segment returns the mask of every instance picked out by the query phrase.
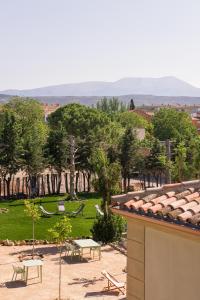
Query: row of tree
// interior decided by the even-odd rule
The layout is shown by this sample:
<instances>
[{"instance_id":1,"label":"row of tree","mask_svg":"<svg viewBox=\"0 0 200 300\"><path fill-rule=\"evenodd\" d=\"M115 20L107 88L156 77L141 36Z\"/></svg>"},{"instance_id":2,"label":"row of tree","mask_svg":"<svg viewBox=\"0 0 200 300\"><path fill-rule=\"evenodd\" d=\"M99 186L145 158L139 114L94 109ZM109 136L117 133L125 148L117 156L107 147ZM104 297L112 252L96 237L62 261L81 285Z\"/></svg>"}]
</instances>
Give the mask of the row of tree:
<instances>
[{"instance_id":1,"label":"row of tree","mask_svg":"<svg viewBox=\"0 0 200 300\"><path fill-rule=\"evenodd\" d=\"M136 174L150 185L153 177L158 185L164 179L167 172L171 174L174 180L190 179L199 177L200 147L200 140L188 114L171 109L161 109L155 113L151 124L136 114L133 107L131 111L116 98L110 99L105 98L98 102L95 108L73 103L59 108L49 116L46 123L44 119L44 114L40 103L35 100L17 97L1 107L0 115L0 175L7 185L7 194L10 194L10 184L13 177L18 171L25 171L29 178L32 194L36 191L37 176L47 168L56 171L58 175L57 193L59 193L62 174L66 169L70 170L70 192L71 198L76 198L75 187L75 171L81 171L90 183L91 174L97 178L92 183L104 196L108 201L110 194L121 190L121 176L123 179L123 190L127 191L130 187L130 181ZM146 134L145 139L139 141L135 128L145 128ZM171 140L171 157L167 156L164 144L162 143L167 140Z\"/></svg>"}]
</instances>

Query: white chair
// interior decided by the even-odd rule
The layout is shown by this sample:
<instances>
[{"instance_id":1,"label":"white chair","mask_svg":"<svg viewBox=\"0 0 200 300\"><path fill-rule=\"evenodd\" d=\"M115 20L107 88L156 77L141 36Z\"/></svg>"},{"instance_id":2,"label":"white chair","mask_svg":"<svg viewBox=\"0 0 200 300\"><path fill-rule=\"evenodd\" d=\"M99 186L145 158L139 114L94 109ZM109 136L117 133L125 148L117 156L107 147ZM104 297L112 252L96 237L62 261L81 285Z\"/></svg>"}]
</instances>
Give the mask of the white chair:
<instances>
[{"instance_id":1,"label":"white chair","mask_svg":"<svg viewBox=\"0 0 200 300\"><path fill-rule=\"evenodd\" d=\"M20 275L21 275L21 280L25 280L25 269L23 267L12 265L13 267L13 269L14 273L13 271L12 281L17 279L17 276Z\"/></svg>"},{"instance_id":2,"label":"white chair","mask_svg":"<svg viewBox=\"0 0 200 300\"><path fill-rule=\"evenodd\" d=\"M97 214L97 215L104 216L104 214L102 210L100 208L98 204L95 205L95 206Z\"/></svg>"},{"instance_id":3,"label":"white chair","mask_svg":"<svg viewBox=\"0 0 200 300\"><path fill-rule=\"evenodd\" d=\"M70 242L65 242L65 256L69 256L71 257L71 261L73 257L78 255L80 259L81 254L80 249L78 246L68 243Z\"/></svg>"},{"instance_id":4,"label":"white chair","mask_svg":"<svg viewBox=\"0 0 200 300\"><path fill-rule=\"evenodd\" d=\"M123 294L125 294L125 284L124 282L120 282L110 274L106 271L104 269L101 273L103 274L108 281L108 284L107 289L110 290L118 289Z\"/></svg>"}]
</instances>

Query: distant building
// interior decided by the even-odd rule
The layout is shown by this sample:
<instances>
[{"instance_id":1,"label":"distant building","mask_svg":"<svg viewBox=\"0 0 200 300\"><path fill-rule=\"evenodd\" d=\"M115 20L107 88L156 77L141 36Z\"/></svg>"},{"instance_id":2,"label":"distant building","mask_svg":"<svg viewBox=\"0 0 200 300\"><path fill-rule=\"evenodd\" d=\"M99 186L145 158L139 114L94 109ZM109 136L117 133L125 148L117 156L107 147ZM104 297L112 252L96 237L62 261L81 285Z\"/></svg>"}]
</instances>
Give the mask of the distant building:
<instances>
[{"instance_id":1,"label":"distant building","mask_svg":"<svg viewBox=\"0 0 200 300\"><path fill-rule=\"evenodd\" d=\"M137 114L145 119L149 122L151 122L152 119L154 114L155 113L147 111L140 109L133 109L135 110L130 110L130 112L133 112Z\"/></svg>"},{"instance_id":2,"label":"distant building","mask_svg":"<svg viewBox=\"0 0 200 300\"><path fill-rule=\"evenodd\" d=\"M45 117L45 121L46 121L48 116L55 111L60 107L60 104L50 104L44 103L43 102L42 107L44 111Z\"/></svg>"}]
</instances>

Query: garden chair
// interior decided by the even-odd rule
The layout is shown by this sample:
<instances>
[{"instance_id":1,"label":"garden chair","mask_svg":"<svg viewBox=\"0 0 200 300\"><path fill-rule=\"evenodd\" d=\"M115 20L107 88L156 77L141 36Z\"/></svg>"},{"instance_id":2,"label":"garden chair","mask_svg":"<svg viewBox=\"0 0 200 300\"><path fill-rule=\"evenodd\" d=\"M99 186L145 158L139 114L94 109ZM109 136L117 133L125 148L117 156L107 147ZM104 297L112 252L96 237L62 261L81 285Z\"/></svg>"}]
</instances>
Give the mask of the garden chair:
<instances>
[{"instance_id":1,"label":"garden chair","mask_svg":"<svg viewBox=\"0 0 200 300\"><path fill-rule=\"evenodd\" d=\"M54 212L49 212L45 210L43 206L40 205L39 207L41 211L43 216L49 217L55 214Z\"/></svg>"},{"instance_id":2,"label":"garden chair","mask_svg":"<svg viewBox=\"0 0 200 300\"><path fill-rule=\"evenodd\" d=\"M125 294L125 284L124 282L120 282L110 274L106 271L104 270L101 272L104 277L108 280L108 284L107 288L108 290L112 290L116 289L123 294Z\"/></svg>"},{"instance_id":3,"label":"garden chair","mask_svg":"<svg viewBox=\"0 0 200 300\"><path fill-rule=\"evenodd\" d=\"M104 216L104 213L100 208L98 204L95 205L95 206L97 214L97 215Z\"/></svg>"},{"instance_id":4,"label":"garden chair","mask_svg":"<svg viewBox=\"0 0 200 300\"><path fill-rule=\"evenodd\" d=\"M58 204L58 212L64 213L65 212L65 208L64 201L59 201Z\"/></svg>"},{"instance_id":5,"label":"garden chair","mask_svg":"<svg viewBox=\"0 0 200 300\"><path fill-rule=\"evenodd\" d=\"M85 205L83 202L76 211L69 212L65 212L67 213L69 217L75 217L80 214L82 214L83 217L83 210L85 206Z\"/></svg>"},{"instance_id":6,"label":"garden chair","mask_svg":"<svg viewBox=\"0 0 200 300\"><path fill-rule=\"evenodd\" d=\"M80 248L75 245L72 244L68 242L65 242L65 256L69 256L71 257L71 261L73 257L78 255L80 259L81 253Z\"/></svg>"},{"instance_id":7,"label":"garden chair","mask_svg":"<svg viewBox=\"0 0 200 300\"><path fill-rule=\"evenodd\" d=\"M13 269L14 273L13 271L12 281L17 279L17 276L20 275L21 275L21 280L25 280L25 269L23 267L12 265Z\"/></svg>"}]
</instances>

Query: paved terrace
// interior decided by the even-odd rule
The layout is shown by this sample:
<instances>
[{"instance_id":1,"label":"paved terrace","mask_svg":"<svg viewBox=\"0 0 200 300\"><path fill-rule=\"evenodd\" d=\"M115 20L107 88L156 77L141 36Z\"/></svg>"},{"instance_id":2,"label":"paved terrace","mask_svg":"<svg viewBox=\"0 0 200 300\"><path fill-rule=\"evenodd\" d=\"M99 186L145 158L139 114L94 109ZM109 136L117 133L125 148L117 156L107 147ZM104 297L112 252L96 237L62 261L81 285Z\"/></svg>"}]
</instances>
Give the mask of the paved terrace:
<instances>
[{"instance_id":1,"label":"paved terrace","mask_svg":"<svg viewBox=\"0 0 200 300\"><path fill-rule=\"evenodd\" d=\"M120 294L120 296L117 291L112 291L108 292L103 290L107 283L106 279L102 276L101 272L104 268L113 275L120 281L126 281L126 275L123 271L126 265L126 256L115 250L109 246L104 246L102 249L102 257L100 261L95 259L92 261L86 253L83 262L80 262L76 257L71 261L69 257L63 260L62 269L62 299L69 300L92 299L127 299L124 295ZM13 272L12 265L16 263L20 265L18 257L22 252L30 253L31 246L16 246L12 247L0 246L0 299L5 300L11 300L15 299L19 300L23 300L27 299L32 300L53 300L57 298L58 294L58 273L59 267L58 263L59 259L58 250L56 246L52 245L47 245L43 246L36 246L36 251L44 254L43 277L43 282L39 284L38 278L34 278L37 274L37 268L29 268L29 278L27 286L21 281L11 281Z\"/></svg>"}]
</instances>

